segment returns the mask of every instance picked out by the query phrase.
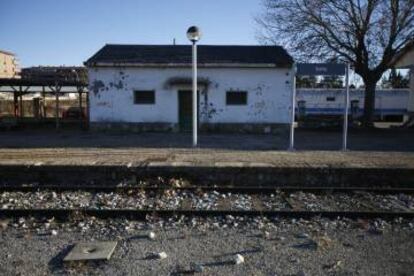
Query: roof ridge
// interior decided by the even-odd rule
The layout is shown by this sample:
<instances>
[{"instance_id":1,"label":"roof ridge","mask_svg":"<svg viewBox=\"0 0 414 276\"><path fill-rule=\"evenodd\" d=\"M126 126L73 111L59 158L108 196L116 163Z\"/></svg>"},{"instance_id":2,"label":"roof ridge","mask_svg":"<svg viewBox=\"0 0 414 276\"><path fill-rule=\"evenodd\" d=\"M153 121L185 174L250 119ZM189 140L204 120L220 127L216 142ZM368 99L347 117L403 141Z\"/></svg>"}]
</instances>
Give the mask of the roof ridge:
<instances>
[{"instance_id":1,"label":"roof ridge","mask_svg":"<svg viewBox=\"0 0 414 276\"><path fill-rule=\"evenodd\" d=\"M280 45L259 45L247 44L243 45L237 44L197 44L198 47L270 47L268 48L275 47L279 47L284 48ZM108 43L104 45L107 46L153 46L151 47L158 46L172 46L170 47L179 46L191 46L191 44L142 44L118 44Z\"/></svg>"}]
</instances>

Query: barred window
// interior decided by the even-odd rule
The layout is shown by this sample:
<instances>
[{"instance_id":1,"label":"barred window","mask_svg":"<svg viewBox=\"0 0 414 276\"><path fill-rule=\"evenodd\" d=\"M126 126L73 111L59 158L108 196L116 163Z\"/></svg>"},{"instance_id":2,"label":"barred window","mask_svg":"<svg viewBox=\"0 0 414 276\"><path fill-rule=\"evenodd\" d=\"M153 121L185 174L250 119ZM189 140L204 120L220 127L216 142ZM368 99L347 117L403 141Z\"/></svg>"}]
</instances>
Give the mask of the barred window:
<instances>
[{"instance_id":1,"label":"barred window","mask_svg":"<svg viewBox=\"0 0 414 276\"><path fill-rule=\"evenodd\" d=\"M247 92L245 91L228 91L226 94L226 105L247 105Z\"/></svg>"},{"instance_id":2,"label":"barred window","mask_svg":"<svg viewBox=\"0 0 414 276\"><path fill-rule=\"evenodd\" d=\"M145 90L147 91L139 90L135 90L134 93L134 104L155 104L155 91L151 90Z\"/></svg>"}]
</instances>

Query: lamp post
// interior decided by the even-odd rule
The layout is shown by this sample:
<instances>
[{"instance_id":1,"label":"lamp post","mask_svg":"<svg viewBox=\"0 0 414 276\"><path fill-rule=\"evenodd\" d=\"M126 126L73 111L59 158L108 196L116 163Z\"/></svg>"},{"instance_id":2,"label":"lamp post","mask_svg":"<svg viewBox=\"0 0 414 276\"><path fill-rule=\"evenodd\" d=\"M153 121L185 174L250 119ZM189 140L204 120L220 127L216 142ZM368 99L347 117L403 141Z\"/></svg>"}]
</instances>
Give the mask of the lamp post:
<instances>
[{"instance_id":1,"label":"lamp post","mask_svg":"<svg viewBox=\"0 0 414 276\"><path fill-rule=\"evenodd\" d=\"M289 142L289 146L288 150L290 151L294 151L295 150L294 145L294 132L295 124L294 126L295 121L295 117L296 99L296 75L297 67L295 63L294 63L292 67L292 77L291 84L292 82L291 109L291 116Z\"/></svg>"},{"instance_id":2,"label":"lamp post","mask_svg":"<svg viewBox=\"0 0 414 276\"><path fill-rule=\"evenodd\" d=\"M346 88L345 95L344 113L343 132L343 141L342 150L345 151L347 150L348 127L348 123L349 103L349 79L350 65L348 62L346 65L345 88Z\"/></svg>"},{"instance_id":3,"label":"lamp post","mask_svg":"<svg viewBox=\"0 0 414 276\"><path fill-rule=\"evenodd\" d=\"M196 43L201 37L201 32L199 28L195 26L191 26L187 31L187 37L192 43L192 90L193 94L192 101L193 108L192 109L192 118L193 146L196 147L197 145L197 137L198 123L197 119L198 111L198 104L197 81L197 47Z\"/></svg>"}]
</instances>

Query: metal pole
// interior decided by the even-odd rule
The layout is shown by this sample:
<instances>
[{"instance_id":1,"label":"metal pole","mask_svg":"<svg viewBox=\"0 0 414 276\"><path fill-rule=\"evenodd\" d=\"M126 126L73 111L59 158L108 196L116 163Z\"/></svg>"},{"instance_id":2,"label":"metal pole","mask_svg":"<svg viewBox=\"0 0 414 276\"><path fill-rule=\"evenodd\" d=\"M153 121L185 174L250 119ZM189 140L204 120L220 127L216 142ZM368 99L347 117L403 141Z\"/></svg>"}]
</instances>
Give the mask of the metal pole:
<instances>
[{"instance_id":1,"label":"metal pole","mask_svg":"<svg viewBox=\"0 0 414 276\"><path fill-rule=\"evenodd\" d=\"M56 129L59 129L60 125L59 118L59 92L57 87L56 85L55 96L55 114L56 118L55 116L56 124Z\"/></svg>"},{"instance_id":2,"label":"metal pole","mask_svg":"<svg viewBox=\"0 0 414 276\"><path fill-rule=\"evenodd\" d=\"M345 78L346 88L345 102L344 113L343 132L343 141L342 150L345 151L347 150L347 145L348 125L348 120L349 100L349 76L350 66L348 62L346 65L346 74Z\"/></svg>"},{"instance_id":3,"label":"metal pole","mask_svg":"<svg viewBox=\"0 0 414 276\"><path fill-rule=\"evenodd\" d=\"M193 61L192 67L193 77L193 116L192 120L193 124L193 146L196 147L197 145L197 137L198 123L197 118L198 112L197 81L197 46L195 41L193 41L192 53L193 53L192 61Z\"/></svg>"},{"instance_id":4,"label":"metal pole","mask_svg":"<svg viewBox=\"0 0 414 276\"><path fill-rule=\"evenodd\" d=\"M79 99L79 110L80 114L79 112L80 116L80 127L82 130L83 126L83 117L82 102L82 90L79 89L78 91Z\"/></svg>"},{"instance_id":5,"label":"metal pole","mask_svg":"<svg viewBox=\"0 0 414 276\"><path fill-rule=\"evenodd\" d=\"M294 151L294 131L295 115L296 95L296 64L293 64L292 71L292 89L291 108L291 113L290 132L290 136L289 151Z\"/></svg>"}]
</instances>

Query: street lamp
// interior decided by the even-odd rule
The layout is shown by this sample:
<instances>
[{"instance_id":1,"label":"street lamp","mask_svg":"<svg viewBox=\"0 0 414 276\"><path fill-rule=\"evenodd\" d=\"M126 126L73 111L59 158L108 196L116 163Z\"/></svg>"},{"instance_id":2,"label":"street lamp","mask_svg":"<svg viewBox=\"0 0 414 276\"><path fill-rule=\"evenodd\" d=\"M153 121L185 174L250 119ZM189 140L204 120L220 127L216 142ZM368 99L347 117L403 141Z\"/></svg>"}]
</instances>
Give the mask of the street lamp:
<instances>
[{"instance_id":1,"label":"street lamp","mask_svg":"<svg viewBox=\"0 0 414 276\"><path fill-rule=\"evenodd\" d=\"M193 146L196 147L197 145L197 133L198 125L197 121L198 107L197 82L197 47L196 43L201 37L201 32L199 28L195 26L191 26L187 31L187 37L192 43L192 71L193 75L192 79L193 99L192 98L193 110L192 118L193 130Z\"/></svg>"}]
</instances>

